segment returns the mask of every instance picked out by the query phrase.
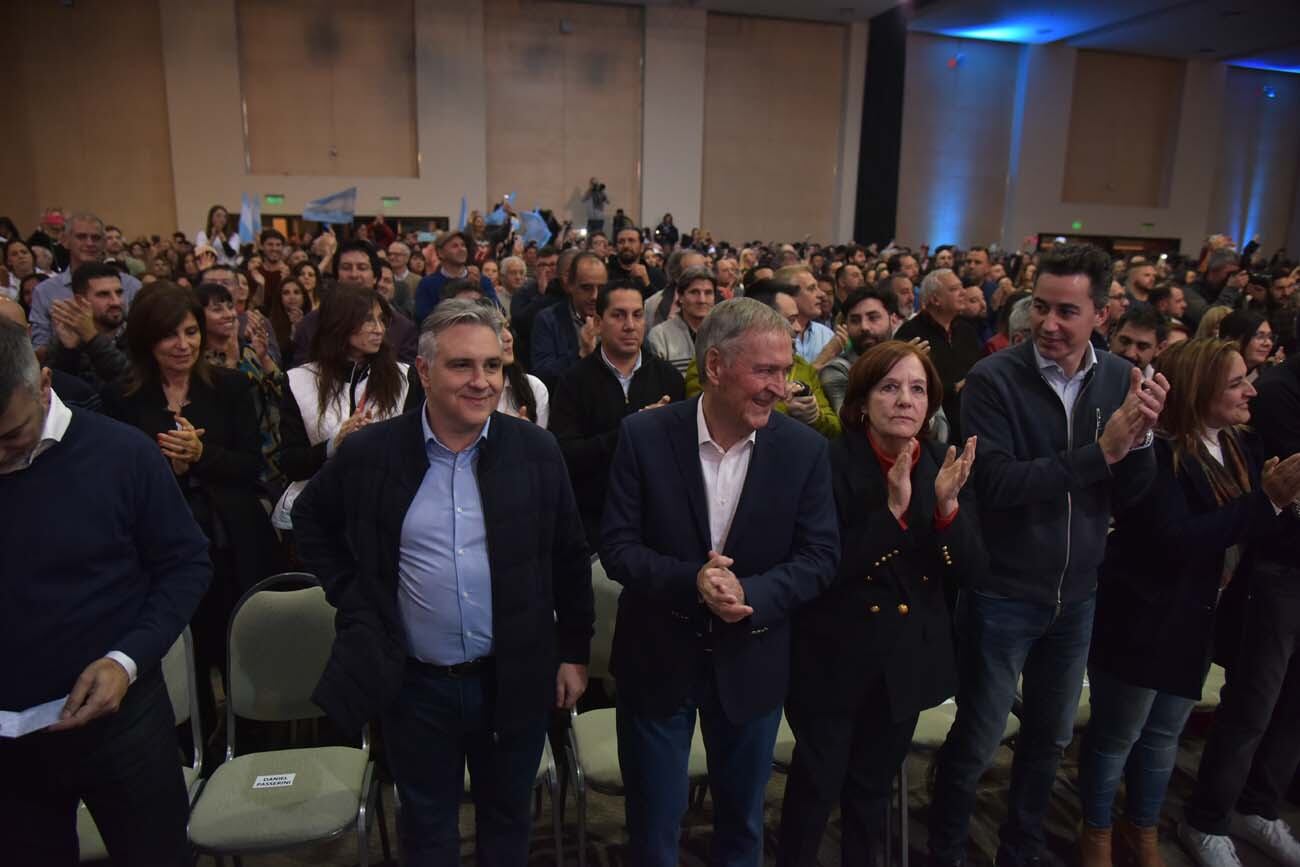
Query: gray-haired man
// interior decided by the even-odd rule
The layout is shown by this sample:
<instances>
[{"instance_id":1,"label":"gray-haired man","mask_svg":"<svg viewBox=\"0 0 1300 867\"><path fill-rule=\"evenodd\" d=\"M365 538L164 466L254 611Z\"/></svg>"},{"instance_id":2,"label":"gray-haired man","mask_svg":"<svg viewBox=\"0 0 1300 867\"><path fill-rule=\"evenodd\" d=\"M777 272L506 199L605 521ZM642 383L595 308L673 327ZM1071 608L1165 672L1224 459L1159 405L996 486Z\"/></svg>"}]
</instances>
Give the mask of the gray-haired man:
<instances>
[{"instance_id":1,"label":"gray-haired man","mask_svg":"<svg viewBox=\"0 0 1300 867\"><path fill-rule=\"evenodd\" d=\"M416 365L428 400L422 410L367 427L350 436L299 497L294 507L294 528L303 561L320 578L339 614L336 645L313 698L345 732L355 732L376 715L383 718L388 755L403 805L399 834L406 864L454 864L459 856L458 814L466 762L473 782L479 864L512 865L527 861L531 793L552 707L571 708L585 689L588 651L594 620L588 549L566 469L554 437L532 423L494 412L503 386L502 322L494 307L452 298L438 305L424 323Z\"/></svg>"}]
</instances>

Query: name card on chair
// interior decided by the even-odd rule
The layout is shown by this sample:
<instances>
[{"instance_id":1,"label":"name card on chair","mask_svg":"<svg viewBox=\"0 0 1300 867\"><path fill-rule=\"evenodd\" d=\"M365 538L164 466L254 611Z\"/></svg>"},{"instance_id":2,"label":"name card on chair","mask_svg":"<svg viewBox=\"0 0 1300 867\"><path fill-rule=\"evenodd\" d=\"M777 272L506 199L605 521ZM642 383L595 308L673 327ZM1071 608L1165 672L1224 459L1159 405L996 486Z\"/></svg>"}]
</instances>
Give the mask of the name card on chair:
<instances>
[{"instance_id":1,"label":"name card on chair","mask_svg":"<svg viewBox=\"0 0 1300 867\"><path fill-rule=\"evenodd\" d=\"M260 775L256 777L252 789L266 789L292 786L297 773L286 773L284 774Z\"/></svg>"}]
</instances>

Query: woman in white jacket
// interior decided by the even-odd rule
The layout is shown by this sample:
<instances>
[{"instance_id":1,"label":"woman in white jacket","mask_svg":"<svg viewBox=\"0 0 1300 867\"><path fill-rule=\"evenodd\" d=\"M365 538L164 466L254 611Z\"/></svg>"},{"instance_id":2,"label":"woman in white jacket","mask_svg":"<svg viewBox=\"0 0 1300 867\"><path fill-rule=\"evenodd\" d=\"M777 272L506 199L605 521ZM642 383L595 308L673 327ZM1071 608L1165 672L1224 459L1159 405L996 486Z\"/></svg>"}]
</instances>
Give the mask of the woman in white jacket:
<instances>
[{"instance_id":1,"label":"woman in white jacket","mask_svg":"<svg viewBox=\"0 0 1300 867\"><path fill-rule=\"evenodd\" d=\"M386 302L375 290L338 287L321 302L319 324L312 341L308 364L289 370L280 415L281 446L280 469L291 483L275 509L272 522L281 529L291 529L291 512L294 500L305 485L351 433L369 423L389 419L423 404L424 395L415 371L396 360L394 350L384 337L392 314Z\"/></svg>"}]
</instances>

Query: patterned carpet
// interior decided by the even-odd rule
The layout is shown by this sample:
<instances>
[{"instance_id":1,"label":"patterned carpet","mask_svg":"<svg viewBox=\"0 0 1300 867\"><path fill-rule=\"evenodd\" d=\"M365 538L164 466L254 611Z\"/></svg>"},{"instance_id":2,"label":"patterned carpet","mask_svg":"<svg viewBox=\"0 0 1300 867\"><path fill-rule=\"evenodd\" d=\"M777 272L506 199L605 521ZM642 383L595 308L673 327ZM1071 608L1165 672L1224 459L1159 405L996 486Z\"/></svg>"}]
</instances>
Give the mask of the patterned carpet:
<instances>
[{"instance_id":1,"label":"patterned carpet","mask_svg":"<svg viewBox=\"0 0 1300 867\"><path fill-rule=\"evenodd\" d=\"M1003 746L981 784L971 835L971 864L981 867L991 864L997 845L997 830L1005 815L1005 795L1009 785L1011 750ZM1184 736L1162 821L1162 850L1169 867L1189 867L1191 861L1173 839L1174 825L1191 790L1209 716L1194 716ZM1079 814L1075 786L1077 778L1077 737L1062 765L1048 810L1049 864L1077 865L1074 843ZM590 793L588 797L588 864L594 867L620 867L627 864L621 799ZM352 865L357 863L355 835L288 853L243 859L247 866L286 867L290 865ZM919 867L925 864L928 756L914 755L908 760L911 861ZM689 812L684 823L681 865L706 865L710 831L710 805L706 798L702 806ZM556 849L548 798L536 823L529 861L530 867L556 864ZM785 777L775 772L768 786L766 804L769 851L765 863L775 863L771 851L779 820ZM571 790L567 798L564 834L564 863L577 864L576 804ZM833 819L822 847L820 863L826 867L840 865L838 817ZM473 865L473 807L464 806L461 813L462 864ZM1273 862L1244 843L1237 846L1246 867L1272 867ZM1287 804L1284 814L1293 827L1300 828L1300 808ZM377 833L372 835L371 864L382 861ZM390 826L393 820L391 787L385 794Z\"/></svg>"}]
</instances>

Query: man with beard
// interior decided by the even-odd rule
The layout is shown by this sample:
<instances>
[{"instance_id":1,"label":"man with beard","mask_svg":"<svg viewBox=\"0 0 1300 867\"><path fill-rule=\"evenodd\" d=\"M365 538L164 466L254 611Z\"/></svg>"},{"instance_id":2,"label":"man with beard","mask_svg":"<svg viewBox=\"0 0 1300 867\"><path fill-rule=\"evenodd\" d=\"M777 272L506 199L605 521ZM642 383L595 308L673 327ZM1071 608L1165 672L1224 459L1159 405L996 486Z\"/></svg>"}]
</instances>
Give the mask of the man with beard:
<instances>
[{"instance_id":1,"label":"man with beard","mask_svg":"<svg viewBox=\"0 0 1300 867\"><path fill-rule=\"evenodd\" d=\"M628 223L616 232L616 255L607 261L609 280L614 281L623 281L630 280L639 285L643 298L663 289L668 281L662 269L649 267L641 262L642 248L642 239L640 230Z\"/></svg>"},{"instance_id":2,"label":"man with beard","mask_svg":"<svg viewBox=\"0 0 1300 867\"><path fill-rule=\"evenodd\" d=\"M125 303L122 276L116 267L108 263L90 262L78 267L72 277L73 298L54 301L49 311L55 337L50 347L49 363L52 368L77 376L97 390L111 384L124 382L130 373L131 365L124 346L123 333Z\"/></svg>"},{"instance_id":3,"label":"man with beard","mask_svg":"<svg viewBox=\"0 0 1300 867\"><path fill-rule=\"evenodd\" d=\"M850 368L862 354L875 345L892 338L892 318L897 314L897 299L893 293L884 288L866 287L857 290L848 297L844 305L844 323L850 342L843 351L823 367L819 375L824 391L832 409L838 413L842 405L847 387Z\"/></svg>"}]
</instances>

